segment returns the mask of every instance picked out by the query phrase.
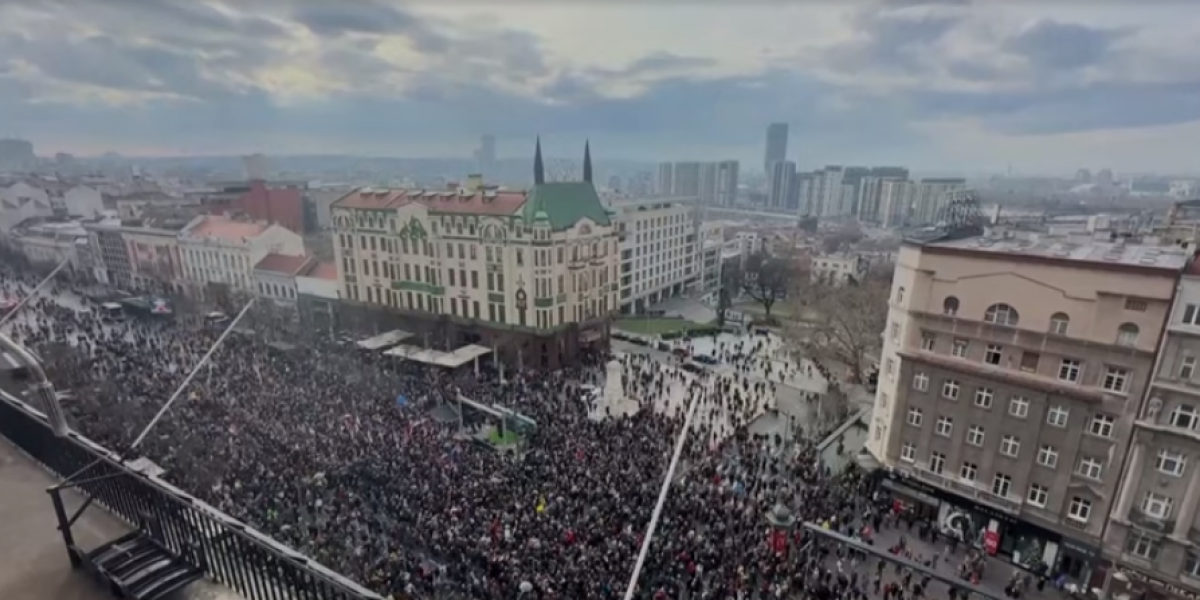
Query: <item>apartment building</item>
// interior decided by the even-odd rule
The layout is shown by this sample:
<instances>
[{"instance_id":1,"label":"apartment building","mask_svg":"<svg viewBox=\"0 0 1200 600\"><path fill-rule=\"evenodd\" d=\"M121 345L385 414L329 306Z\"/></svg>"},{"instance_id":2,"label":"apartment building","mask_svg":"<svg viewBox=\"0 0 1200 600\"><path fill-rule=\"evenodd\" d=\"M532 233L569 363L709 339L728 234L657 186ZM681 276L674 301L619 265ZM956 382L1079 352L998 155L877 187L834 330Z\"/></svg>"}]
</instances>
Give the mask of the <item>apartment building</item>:
<instances>
[{"instance_id":1,"label":"apartment building","mask_svg":"<svg viewBox=\"0 0 1200 600\"><path fill-rule=\"evenodd\" d=\"M178 253L183 284L198 296L204 296L211 290L219 288L250 294L257 292L254 267L269 254L300 256L305 254L302 237L278 224L270 224L260 221L242 221L218 216L205 215L196 218L178 233Z\"/></svg>"},{"instance_id":2,"label":"apartment building","mask_svg":"<svg viewBox=\"0 0 1200 600\"><path fill-rule=\"evenodd\" d=\"M1200 526L1196 512L1200 504L1200 375L1197 371L1197 361L1200 356L1200 261L1192 260L1182 275L1144 408L1134 427L1126 471L1105 539L1105 552L1133 585L1133 597L1142 591L1155 592L1192 589L1191 595L1200 594Z\"/></svg>"},{"instance_id":3,"label":"apartment building","mask_svg":"<svg viewBox=\"0 0 1200 600\"><path fill-rule=\"evenodd\" d=\"M696 198L653 198L623 199L610 204L613 222L620 239L620 311L626 314L642 313L655 303L683 294L696 282L698 276L696 261L697 246L696 241Z\"/></svg>"},{"instance_id":4,"label":"apartment building","mask_svg":"<svg viewBox=\"0 0 1200 600\"><path fill-rule=\"evenodd\" d=\"M971 543L1033 569L1043 564L1050 570L1086 584L1099 564L1106 518L1114 507L1127 446L1174 293L1176 277L1188 260L1184 249L1123 241L1021 237L1012 232L989 232L983 236L955 235L904 243L898 255L881 358L882 365L867 448L889 471L885 484L921 514L936 518L944 530L956 531Z\"/></svg>"},{"instance_id":5,"label":"apartment building","mask_svg":"<svg viewBox=\"0 0 1200 600\"><path fill-rule=\"evenodd\" d=\"M554 369L573 360L586 345L607 344L611 315L618 309L620 252L615 228L591 181L590 160L585 156L583 182L545 182L540 143L535 158L534 185L529 191L501 190L483 185L482 177L475 177L464 186L445 190L395 189L359 189L332 204L333 242L343 300L371 312L376 323L385 318L406 331L435 333L437 338L494 346L507 362Z\"/></svg>"}]
</instances>

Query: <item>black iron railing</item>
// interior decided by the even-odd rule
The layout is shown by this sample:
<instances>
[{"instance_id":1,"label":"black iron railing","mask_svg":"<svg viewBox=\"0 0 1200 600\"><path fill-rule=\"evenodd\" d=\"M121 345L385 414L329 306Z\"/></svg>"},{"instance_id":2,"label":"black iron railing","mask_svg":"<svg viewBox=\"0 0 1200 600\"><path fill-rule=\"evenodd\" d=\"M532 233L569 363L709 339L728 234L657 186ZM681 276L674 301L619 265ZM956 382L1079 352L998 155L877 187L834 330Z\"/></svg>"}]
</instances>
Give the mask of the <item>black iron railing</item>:
<instances>
[{"instance_id":1,"label":"black iron railing","mask_svg":"<svg viewBox=\"0 0 1200 600\"><path fill-rule=\"evenodd\" d=\"M140 527L172 551L195 561L212 581L224 585L250 600L382 600L381 596L373 593L158 478L129 469L114 454L74 431L64 438L55 437L42 413L9 394L0 393L0 435L10 440L31 457L62 478L77 474L75 489L133 526Z\"/></svg>"}]
</instances>

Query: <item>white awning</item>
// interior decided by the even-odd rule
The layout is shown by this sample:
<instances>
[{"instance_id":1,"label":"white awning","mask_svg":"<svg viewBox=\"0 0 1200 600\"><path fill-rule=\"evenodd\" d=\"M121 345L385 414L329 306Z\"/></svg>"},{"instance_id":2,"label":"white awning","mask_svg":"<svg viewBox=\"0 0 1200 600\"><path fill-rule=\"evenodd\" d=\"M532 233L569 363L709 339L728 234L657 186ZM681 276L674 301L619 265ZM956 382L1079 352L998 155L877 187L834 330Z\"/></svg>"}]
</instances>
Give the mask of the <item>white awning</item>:
<instances>
[{"instance_id":1,"label":"white awning","mask_svg":"<svg viewBox=\"0 0 1200 600\"><path fill-rule=\"evenodd\" d=\"M372 351L383 349L394 345L414 335L402 330L393 330L356 342L360 348Z\"/></svg>"},{"instance_id":2,"label":"white awning","mask_svg":"<svg viewBox=\"0 0 1200 600\"><path fill-rule=\"evenodd\" d=\"M475 359L491 352L489 348L476 345L468 345L457 349L450 353L408 345L399 345L384 352L385 355L448 368L456 368L469 363Z\"/></svg>"}]
</instances>

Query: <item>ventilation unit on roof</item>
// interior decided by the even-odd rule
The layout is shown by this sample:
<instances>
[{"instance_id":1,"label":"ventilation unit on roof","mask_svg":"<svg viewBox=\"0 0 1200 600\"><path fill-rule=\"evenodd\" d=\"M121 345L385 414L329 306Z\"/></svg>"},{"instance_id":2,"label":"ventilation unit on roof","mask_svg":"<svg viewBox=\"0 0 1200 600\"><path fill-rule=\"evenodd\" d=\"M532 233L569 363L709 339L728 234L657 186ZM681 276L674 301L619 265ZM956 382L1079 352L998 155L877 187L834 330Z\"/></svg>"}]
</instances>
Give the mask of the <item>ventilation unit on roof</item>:
<instances>
[{"instance_id":1,"label":"ventilation unit on roof","mask_svg":"<svg viewBox=\"0 0 1200 600\"><path fill-rule=\"evenodd\" d=\"M1157 263L1156 258L1152 257L1144 257L1138 261L1139 263L1145 265L1153 265Z\"/></svg>"}]
</instances>

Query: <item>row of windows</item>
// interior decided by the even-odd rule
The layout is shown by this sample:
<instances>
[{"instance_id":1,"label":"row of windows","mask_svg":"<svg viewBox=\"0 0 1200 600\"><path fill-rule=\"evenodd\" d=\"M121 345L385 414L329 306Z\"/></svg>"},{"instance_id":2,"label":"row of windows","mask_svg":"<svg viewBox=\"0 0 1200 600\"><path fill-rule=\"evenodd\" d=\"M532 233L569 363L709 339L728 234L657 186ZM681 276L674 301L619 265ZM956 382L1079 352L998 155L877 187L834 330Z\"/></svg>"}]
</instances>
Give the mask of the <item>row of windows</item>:
<instances>
[{"instance_id":1,"label":"row of windows","mask_svg":"<svg viewBox=\"0 0 1200 600\"><path fill-rule=\"evenodd\" d=\"M1099 387L1108 392L1119 394L1127 393L1132 383L1132 371L1127 367L1115 365L1104 365L1103 377L1099 380ZM1080 383L1085 370L1085 363L1081 360L1073 358L1061 358L1054 373L1058 380L1069 383ZM1022 351L1019 364L1019 371L1036 374L1042 365L1040 352ZM988 365L1003 366L1005 353L1005 347L999 344L987 344L983 356L983 362ZM950 355L957 358L969 358L970 339L954 338L950 350ZM922 332L921 349L932 352L937 350L937 338L934 334ZM894 359L889 358L885 363L885 374L892 375L895 369ZM924 390L915 383L914 387ZM1012 362L1009 358L1008 365Z\"/></svg>"},{"instance_id":2,"label":"row of windows","mask_svg":"<svg viewBox=\"0 0 1200 600\"><path fill-rule=\"evenodd\" d=\"M349 299L387 305L393 307L442 314L448 306L450 315L468 318L481 319L481 302L450 297L448 305L441 298L414 291L402 291L364 286L362 295L359 286L348 285L345 294ZM580 322L608 314L611 308L608 294L596 299L588 299L572 305L573 322ZM551 309L533 309L538 328L548 328L568 323L565 304ZM505 304L488 303L488 321L510 324ZM529 309L519 307L514 311L517 317L515 325L527 326Z\"/></svg>"},{"instance_id":3,"label":"row of windows","mask_svg":"<svg viewBox=\"0 0 1200 600\"><path fill-rule=\"evenodd\" d=\"M997 303L989 306L984 313L984 321L995 324L1016 327L1019 322L1019 312L1007 303ZM1051 315L1049 332L1060 335L1067 335L1071 318L1066 313L1058 312ZM1138 327L1132 323L1125 323L1118 328L1117 343L1123 345L1134 345L1138 334ZM953 316L958 314L960 303L956 296L947 296L943 301L943 314ZM1129 298L1125 300L1124 310L1135 312L1145 312L1148 308L1148 303L1143 300ZM1200 308L1196 305L1187 305L1183 319L1185 323L1200 324ZM897 303L903 303L906 289L902 286L897 289Z\"/></svg>"},{"instance_id":4,"label":"row of windows","mask_svg":"<svg viewBox=\"0 0 1200 600\"><path fill-rule=\"evenodd\" d=\"M401 237L397 243L396 238L362 235L358 237L360 250L377 251L399 254L411 254L437 257L439 245L421 240L411 240ZM572 261L587 260L593 257L604 257L608 255L606 242L593 241L589 243L579 243L570 245ZM477 243L445 242L445 258L464 260L477 258ZM486 255L488 262L501 262L503 255L504 246L494 245L486 245ZM348 234L338 234L341 247L345 249L353 248L354 235ZM539 266L550 266L550 254L548 250L539 250ZM524 265L524 247L514 247L514 252L517 265ZM558 246L556 254L558 264L563 264L566 254L566 246ZM614 240L612 244L615 252L618 243Z\"/></svg>"},{"instance_id":5,"label":"row of windows","mask_svg":"<svg viewBox=\"0 0 1200 600\"><path fill-rule=\"evenodd\" d=\"M1103 458L1083 456L1076 467L1076 473L1089 479L1100 480L1103 472L1104 464ZM1096 415L1089 428L1089 433L1103 437L1111 437L1114 425L1112 418L1105 415ZM1039 450L1037 456L1037 464L1053 469L1057 467L1059 451L1051 445L1043 445ZM1000 454L1014 458L1019 456L1021 445L1020 439L1014 435L1003 435L999 447ZM980 447L984 445L986 437L985 427L979 425L969 425L964 441L969 445ZM934 435L948 438L952 436L954 427L954 418L940 415L935 423ZM910 408L906 417L906 423L910 426L918 428L922 426L924 417L922 409Z\"/></svg>"},{"instance_id":6,"label":"row of windows","mask_svg":"<svg viewBox=\"0 0 1200 600\"><path fill-rule=\"evenodd\" d=\"M1092 500L1078 496L1073 496L1068 506L1067 517L1081 523L1087 523L1092 513ZM1004 473L996 473L991 481L990 493L1001 498L1012 499L1013 477ZM1026 502L1038 508L1045 508L1049 502L1050 490L1046 485L1031 483L1024 498ZM979 465L970 461L964 461L959 468L958 479L972 487L976 485L979 472ZM946 476L945 471L947 459L943 453L932 452L927 470L937 475ZM914 445L905 443L901 451L901 459L911 463L916 461L916 449Z\"/></svg>"}]
</instances>

